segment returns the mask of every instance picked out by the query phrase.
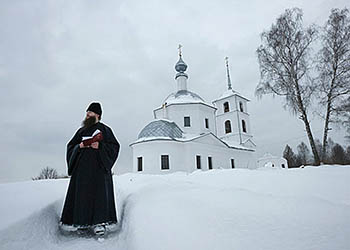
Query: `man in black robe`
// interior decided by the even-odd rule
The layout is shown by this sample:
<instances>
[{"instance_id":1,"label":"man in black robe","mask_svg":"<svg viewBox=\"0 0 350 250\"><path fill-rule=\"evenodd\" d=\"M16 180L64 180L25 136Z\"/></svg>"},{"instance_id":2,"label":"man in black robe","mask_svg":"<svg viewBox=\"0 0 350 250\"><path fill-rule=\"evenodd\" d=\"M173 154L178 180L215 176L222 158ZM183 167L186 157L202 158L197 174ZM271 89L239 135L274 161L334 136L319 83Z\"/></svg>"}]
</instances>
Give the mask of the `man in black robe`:
<instances>
[{"instance_id":1,"label":"man in black robe","mask_svg":"<svg viewBox=\"0 0 350 250\"><path fill-rule=\"evenodd\" d=\"M112 177L111 170L118 156L120 146L109 127L100 122L102 113L101 105L98 103L91 103L86 111L86 117L81 127L69 142L67 146L67 155L68 173L71 177L61 218L60 225L61 229L67 231L75 231L79 229L93 229L95 234L103 235L106 231L106 229L116 227L117 220ZM90 137L100 131L103 134L99 141L94 142L88 146L84 146L83 137Z\"/></svg>"}]
</instances>

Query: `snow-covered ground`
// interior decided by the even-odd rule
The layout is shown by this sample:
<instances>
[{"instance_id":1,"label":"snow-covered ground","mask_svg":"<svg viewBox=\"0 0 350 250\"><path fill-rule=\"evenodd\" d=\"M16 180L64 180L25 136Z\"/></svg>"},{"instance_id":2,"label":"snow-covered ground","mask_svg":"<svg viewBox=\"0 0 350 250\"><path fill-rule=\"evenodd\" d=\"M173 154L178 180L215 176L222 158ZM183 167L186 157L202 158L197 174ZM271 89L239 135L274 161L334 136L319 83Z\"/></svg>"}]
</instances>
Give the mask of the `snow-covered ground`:
<instances>
[{"instance_id":1,"label":"snow-covered ground","mask_svg":"<svg viewBox=\"0 0 350 250\"><path fill-rule=\"evenodd\" d=\"M323 166L318 168L310 167L299 169L215 170L204 172L199 171L191 174L179 173L164 176L129 174L114 177L115 192L120 222L120 232L101 243L93 239L61 236L58 231L58 222L69 180L56 180L34 181L0 184L0 250L35 249L136 249L155 250L160 249L243 250L286 250L290 249L297 250L309 249L322 250L350 250L350 166Z\"/></svg>"}]
</instances>

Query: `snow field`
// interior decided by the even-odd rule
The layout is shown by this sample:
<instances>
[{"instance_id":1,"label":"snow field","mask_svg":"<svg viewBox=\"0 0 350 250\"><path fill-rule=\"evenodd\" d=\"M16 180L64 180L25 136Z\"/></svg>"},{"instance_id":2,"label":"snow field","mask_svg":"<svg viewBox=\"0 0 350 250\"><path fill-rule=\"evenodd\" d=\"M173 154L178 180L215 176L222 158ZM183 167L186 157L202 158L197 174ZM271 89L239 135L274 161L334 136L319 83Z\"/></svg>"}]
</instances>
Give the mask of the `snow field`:
<instances>
[{"instance_id":1,"label":"snow field","mask_svg":"<svg viewBox=\"0 0 350 250\"><path fill-rule=\"evenodd\" d=\"M318 168L308 167L302 169L216 170L204 172L198 171L191 174L181 173L159 176L153 175L126 174L114 177L114 185L120 225L119 233L110 237L101 243L94 239L63 236L59 234L57 226L69 180L34 181L0 184L0 194L3 201L0 206L0 249L156 249L221 249L253 250L260 249L276 250L285 249L350 250L350 167L334 166L323 166Z\"/></svg>"}]
</instances>

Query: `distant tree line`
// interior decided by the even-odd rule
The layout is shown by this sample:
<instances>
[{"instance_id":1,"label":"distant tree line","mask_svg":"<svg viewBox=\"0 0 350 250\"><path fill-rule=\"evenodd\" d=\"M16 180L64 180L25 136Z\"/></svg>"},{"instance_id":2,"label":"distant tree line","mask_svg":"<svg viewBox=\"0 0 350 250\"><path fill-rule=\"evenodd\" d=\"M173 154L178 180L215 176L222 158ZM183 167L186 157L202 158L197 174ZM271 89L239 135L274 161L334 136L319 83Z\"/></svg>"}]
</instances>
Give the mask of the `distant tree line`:
<instances>
[{"instance_id":1,"label":"distant tree line","mask_svg":"<svg viewBox=\"0 0 350 250\"><path fill-rule=\"evenodd\" d=\"M32 180L36 180L51 179L68 178L68 176L64 175L59 175L56 169L52 168L47 166L48 167L46 167L42 169L37 177L33 177Z\"/></svg>"},{"instance_id":2,"label":"distant tree line","mask_svg":"<svg viewBox=\"0 0 350 250\"><path fill-rule=\"evenodd\" d=\"M57 170L53 168L46 166L48 167L42 168L38 176L34 177L32 177L32 180L36 180L51 179L56 179L69 178L69 176L67 175L62 175L58 174ZM115 174L112 170L112 175L116 175Z\"/></svg>"},{"instance_id":3,"label":"distant tree line","mask_svg":"<svg viewBox=\"0 0 350 250\"><path fill-rule=\"evenodd\" d=\"M328 138L326 150L324 152L323 149L322 144L320 140L316 139L315 142L316 149L323 160L323 164L333 164L346 165L350 165L350 145L345 148L341 145L337 143L334 143L332 139ZM287 144L283 152L283 157L287 160L289 168L298 167L305 165L313 165L313 159L309 149L305 143L301 142L297 147L297 151L295 154L291 147Z\"/></svg>"},{"instance_id":4,"label":"distant tree line","mask_svg":"<svg viewBox=\"0 0 350 250\"><path fill-rule=\"evenodd\" d=\"M256 94L259 98L267 94L278 95L285 99L284 107L289 110L303 122L313 157L313 165L320 165L321 162L326 163L330 161L330 150L340 150L340 146L328 145L328 133L331 128L331 124L343 125L349 134L348 139L350 139L350 18L348 9L332 9L328 19L321 28L313 24L306 27L303 23L303 12L300 8L286 9L272 25L270 29L261 33L261 45L257 48L257 53L260 70L260 81L256 89ZM315 140L310 123L310 112L314 112L324 119L324 123L322 143ZM299 145L301 151L295 164L306 161L304 153L306 145Z\"/></svg>"}]
</instances>

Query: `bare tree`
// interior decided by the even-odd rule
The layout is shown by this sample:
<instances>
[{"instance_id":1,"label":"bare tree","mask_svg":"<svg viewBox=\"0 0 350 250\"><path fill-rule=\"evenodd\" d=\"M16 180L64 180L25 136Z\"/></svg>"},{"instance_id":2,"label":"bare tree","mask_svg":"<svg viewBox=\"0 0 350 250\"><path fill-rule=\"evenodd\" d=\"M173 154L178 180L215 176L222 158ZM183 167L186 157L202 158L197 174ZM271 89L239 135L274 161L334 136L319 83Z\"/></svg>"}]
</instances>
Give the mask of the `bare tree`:
<instances>
[{"instance_id":1,"label":"bare tree","mask_svg":"<svg viewBox=\"0 0 350 250\"><path fill-rule=\"evenodd\" d=\"M297 147L298 154L297 155L298 159L302 165L306 165L308 163L310 152L307 146L304 142L301 142Z\"/></svg>"},{"instance_id":2,"label":"bare tree","mask_svg":"<svg viewBox=\"0 0 350 250\"><path fill-rule=\"evenodd\" d=\"M346 149L346 164L350 164L350 147L349 145Z\"/></svg>"},{"instance_id":3,"label":"bare tree","mask_svg":"<svg viewBox=\"0 0 350 250\"><path fill-rule=\"evenodd\" d=\"M315 145L320 158L321 159L323 159L322 144L320 140L319 139L315 139Z\"/></svg>"},{"instance_id":4,"label":"bare tree","mask_svg":"<svg viewBox=\"0 0 350 250\"><path fill-rule=\"evenodd\" d=\"M296 156L292 149L289 145L286 145L286 146L283 152L283 157L287 160L288 166L288 168L291 168L296 166Z\"/></svg>"},{"instance_id":5,"label":"bare tree","mask_svg":"<svg viewBox=\"0 0 350 250\"><path fill-rule=\"evenodd\" d=\"M324 157L323 155L324 163L331 164L332 164L331 153L332 155L332 150L335 145L335 143L332 139L332 138L329 137L327 141L326 147L326 151Z\"/></svg>"},{"instance_id":6,"label":"bare tree","mask_svg":"<svg viewBox=\"0 0 350 250\"><path fill-rule=\"evenodd\" d=\"M346 164L346 155L344 150L342 146L337 143L336 143L334 147L332 149L331 155L331 159L333 164L342 164L342 165Z\"/></svg>"},{"instance_id":7,"label":"bare tree","mask_svg":"<svg viewBox=\"0 0 350 250\"><path fill-rule=\"evenodd\" d=\"M336 121L338 123L342 123L344 127L345 127L347 131L347 135L345 137L349 142L350 140L350 97L346 100L344 100L343 104L338 105L335 109ZM349 87L350 89L350 86Z\"/></svg>"},{"instance_id":8,"label":"bare tree","mask_svg":"<svg viewBox=\"0 0 350 250\"><path fill-rule=\"evenodd\" d=\"M32 180L51 179L55 179L59 178L59 176L56 170L56 169L48 167L46 167L42 169L39 175L39 176L32 178Z\"/></svg>"},{"instance_id":9,"label":"bare tree","mask_svg":"<svg viewBox=\"0 0 350 250\"><path fill-rule=\"evenodd\" d=\"M318 153L316 148L307 113L311 98L310 98L313 91L312 82L308 74L310 70L310 46L316 37L316 28L312 26L304 29L302 23L302 10L297 8L292 9L288 9L277 19L276 24L273 24L270 30L262 33L261 36L262 44L258 47L257 51L261 77L256 90L257 97L266 94L273 94L285 97L285 107L288 108L303 121L312 150L314 157L314 164L319 166L320 162Z\"/></svg>"},{"instance_id":10,"label":"bare tree","mask_svg":"<svg viewBox=\"0 0 350 250\"><path fill-rule=\"evenodd\" d=\"M344 104L350 97L350 20L348 16L349 10L345 8L341 10L337 9L332 9L328 20L323 28L321 37L322 41L322 47L319 53L318 60L318 67L320 84L319 85L320 103L327 108L324 117L325 121L324 126L322 156L326 156L326 147L330 122L342 122L342 119L337 119L336 113L341 114L346 110ZM348 114L350 113L350 109L348 109Z\"/></svg>"}]
</instances>

